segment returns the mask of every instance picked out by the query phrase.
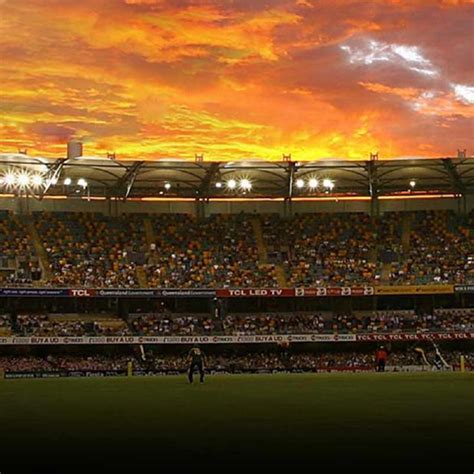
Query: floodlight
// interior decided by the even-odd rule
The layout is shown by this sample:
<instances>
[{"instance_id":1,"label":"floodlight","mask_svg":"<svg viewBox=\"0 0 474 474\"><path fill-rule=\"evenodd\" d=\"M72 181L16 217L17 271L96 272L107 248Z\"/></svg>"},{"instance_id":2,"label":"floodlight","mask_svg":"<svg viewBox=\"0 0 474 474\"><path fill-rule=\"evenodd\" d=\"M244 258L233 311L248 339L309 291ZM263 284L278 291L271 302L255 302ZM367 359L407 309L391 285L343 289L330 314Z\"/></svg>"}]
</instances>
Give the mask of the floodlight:
<instances>
[{"instance_id":1,"label":"floodlight","mask_svg":"<svg viewBox=\"0 0 474 474\"><path fill-rule=\"evenodd\" d=\"M334 187L334 182L332 180L328 179L324 179L323 182L323 186L327 189L332 190Z\"/></svg>"},{"instance_id":2,"label":"floodlight","mask_svg":"<svg viewBox=\"0 0 474 474\"><path fill-rule=\"evenodd\" d=\"M31 178L32 184L36 187L40 187L43 183L43 177L40 175L35 175Z\"/></svg>"},{"instance_id":3,"label":"floodlight","mask_svg":"<svg viewBox=\"0 0 474 474\"><path fill-rule=\"evenodd\" d=\"M245 190L246 191L250 190L252 188L252 184L249 180L244 178L240 181L240 185L241 189Z\"/></svg>"}]
</instances>

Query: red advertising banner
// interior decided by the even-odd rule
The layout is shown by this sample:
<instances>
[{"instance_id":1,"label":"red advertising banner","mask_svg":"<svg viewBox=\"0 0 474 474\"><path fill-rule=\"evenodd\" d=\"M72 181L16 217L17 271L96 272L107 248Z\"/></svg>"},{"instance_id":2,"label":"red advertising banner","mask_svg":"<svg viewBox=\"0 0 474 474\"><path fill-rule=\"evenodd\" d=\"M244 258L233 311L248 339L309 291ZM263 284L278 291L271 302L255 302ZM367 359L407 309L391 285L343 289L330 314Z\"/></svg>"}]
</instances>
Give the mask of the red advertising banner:
<instances>
[{"instance_id":1,"label":"red advertising banner","mask_svg":"<svg viewBox=\"0 0 474 474\"><path fill-rule=\"evenodd\" d=\"M366 286L364 287L326 287L304 288L261 288L263 289L251 288L217 289L216 296L224 298L239 297L303 297L348 296L369 296L374 294L374 288Z\"/></svg>"},{"instance_id":2,"label":"red advertising banner","mask_svg":"<svg viewBox=\"0 0 474 474\"><path fill-rule=\"evenodd\" d=\"M363 286L365 287L327 287L305 288L299 288L295 289L295 296L306 297L334 296L369 296L374 294L374 287Z\"/></svg>"},{"instance_id":3,"label":"red advertising banner","mask_svg":"<svg viewBox=\"0 0 474 474\"><path fill-rule=\"evenodd\" d=\"M450 340L467 340L474 339L474 332L450 332L448 333L404 333L399 334L395 333L379 334L356 334L356 341L366 341L370 342L383 341L427 341Z\"/></svg>"},{"instance_id":4,"label":"red advertising banner","mask_svg":"<svg viewBox=\"0 0 474 474\"><path fill-rule=\"evenodd\" d=\"M200 297L204 298L215 297L230 298L239 297L332 297L386 295L441 294L450 294L454 292L469 292L474 291L474 285L459 285L455 287L451 285L415 285L411 286L381 286L327 287L292 288L223 288L219 289L207 288L79 288L70 288L0 287L0 297L39 297L108 298L189 298Z\"/></svg>"},{"instance_id":5,"label":"red advertising banner","mask_svg":"<svg viewBox=\"0 0 474 474\"><path fill-rule=\"evenodd\" d=\"M225 298L230 297L295 297L295 289L291 288L286 288L278 289L280 288L260 289L243 288L239 289L216 289L216 296Z\"/></svg>"}]
</instances>

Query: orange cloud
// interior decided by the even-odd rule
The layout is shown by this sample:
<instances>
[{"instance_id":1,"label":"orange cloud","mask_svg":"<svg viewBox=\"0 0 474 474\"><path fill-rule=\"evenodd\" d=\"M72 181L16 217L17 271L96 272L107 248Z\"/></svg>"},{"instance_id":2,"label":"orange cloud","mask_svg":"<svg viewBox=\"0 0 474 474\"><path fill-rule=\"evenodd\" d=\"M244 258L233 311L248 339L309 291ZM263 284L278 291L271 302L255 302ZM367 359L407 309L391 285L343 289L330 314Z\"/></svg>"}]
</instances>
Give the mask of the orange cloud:
<instances>
[{"instance_id":1,"label":"orange cloud","mask_svg":"<svg viewBox=\"0 0 474 474\"><path fill-rule=\"evenodd\" d=\"M0 2L0 123L0 153L27 146L32 154L55 156L64 154L65 143L71 136L84 140L87 155L115 151L121 158L140 159L168 156L193 159L195 153L203 153L207 160L229 160L252 157L279 159L288 152L297 160L327 157L367 158L370 152L378 149L383 157L412 154L447 155L459 147L474 149L474 117L470 94L474 67L469 35L474 17L472 2L442 0L404 1L320 0L287 0L240 2L169 0L21 0Z\"/></svg>"}]
</instances>

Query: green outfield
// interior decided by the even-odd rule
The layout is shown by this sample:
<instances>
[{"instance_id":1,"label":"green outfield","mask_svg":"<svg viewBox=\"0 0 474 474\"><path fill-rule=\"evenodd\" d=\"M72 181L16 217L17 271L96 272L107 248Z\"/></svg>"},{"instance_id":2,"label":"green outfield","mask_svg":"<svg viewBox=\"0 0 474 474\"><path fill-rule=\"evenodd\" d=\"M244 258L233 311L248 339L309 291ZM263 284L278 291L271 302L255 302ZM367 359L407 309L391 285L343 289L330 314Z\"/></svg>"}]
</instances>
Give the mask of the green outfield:
<instances>
[{"instance_id":1,"label":"green outfield","mask_svg":"<svg viewBox=\"0 0 474 474\"><path fill-rule=\"evenodd\" d=\"M4 380L0 382L0 472L9 473L1 466L38 462L42 465L68 463L76 467L89 463L113 465L185 463L202 464L294 464L335 465L374 464L387 467L400 465L473 466L474 420L474 374L444 373L402 374L380 374L254 375L210 376L204 385L188 385L183 377Z\"/></svg>"}]
</instances>

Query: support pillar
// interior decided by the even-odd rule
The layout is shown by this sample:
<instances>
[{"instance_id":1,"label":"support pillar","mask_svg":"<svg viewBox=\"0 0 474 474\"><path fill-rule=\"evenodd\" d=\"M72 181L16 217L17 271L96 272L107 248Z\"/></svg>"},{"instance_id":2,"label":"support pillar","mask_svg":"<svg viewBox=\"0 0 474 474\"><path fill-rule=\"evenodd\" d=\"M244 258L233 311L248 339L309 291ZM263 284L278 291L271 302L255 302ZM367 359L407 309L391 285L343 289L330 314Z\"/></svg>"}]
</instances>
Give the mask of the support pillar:
<instances>
[{"instance_id":1,"label":"support pillar","mask_svg":"<svg viewBox=\"0 0 474 474\"><path fill-rule=\"evenodd\" d=\"M199 221L204 220L206 216L205 203L202 199L196 199L195 202L195 216Z\"/></svg>"}]
</instances>

